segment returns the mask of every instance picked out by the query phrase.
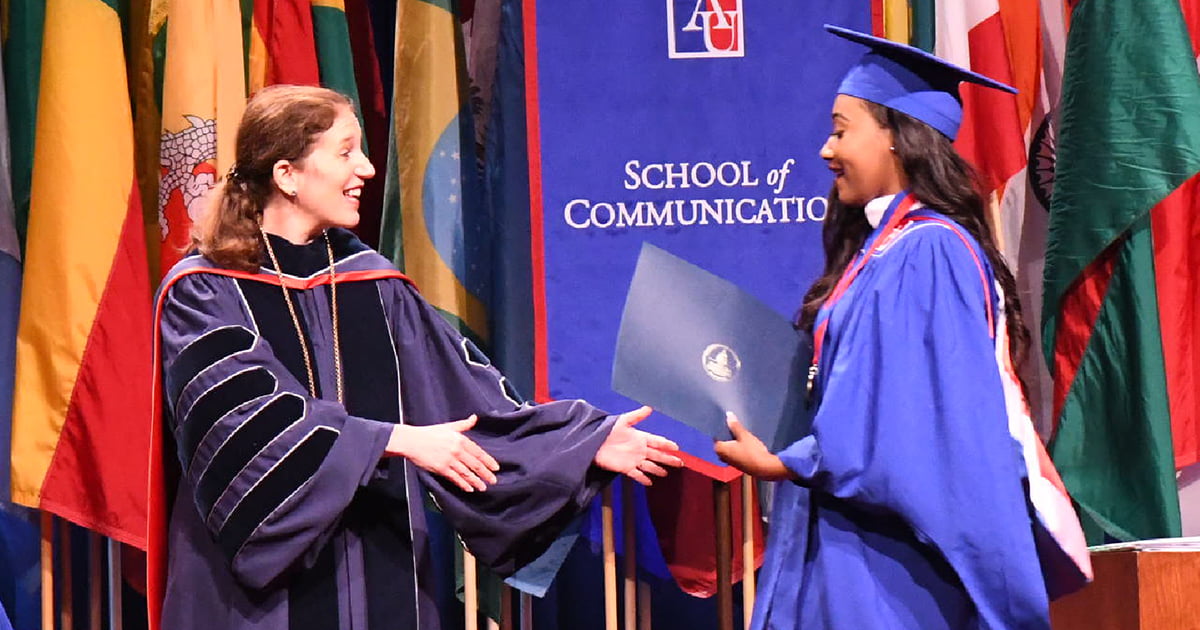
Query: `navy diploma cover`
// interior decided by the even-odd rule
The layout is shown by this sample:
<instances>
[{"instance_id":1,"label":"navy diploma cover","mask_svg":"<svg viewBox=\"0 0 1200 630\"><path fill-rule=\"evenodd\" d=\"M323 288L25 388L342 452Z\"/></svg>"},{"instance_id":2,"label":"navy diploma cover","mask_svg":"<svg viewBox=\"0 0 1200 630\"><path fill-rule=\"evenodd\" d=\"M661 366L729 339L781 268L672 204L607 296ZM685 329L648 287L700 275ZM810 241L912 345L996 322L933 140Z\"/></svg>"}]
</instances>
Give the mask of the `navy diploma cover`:
<instances>
[{"instance_id":1,"label":"navy diploma cover","mask_svg":"<svg viewBox=\"0 0 1200 630\"><path fill-rule=\"evenodd\" d=\"M625 304L616 346L612 378L612 388L716 439L730 439L724 415L729 410L773 451L782 449L803 435L805 420L803 385L811 354L811 342L777 312L731 283L645 242L641 250Z\"/></svg>"}]
</instances>

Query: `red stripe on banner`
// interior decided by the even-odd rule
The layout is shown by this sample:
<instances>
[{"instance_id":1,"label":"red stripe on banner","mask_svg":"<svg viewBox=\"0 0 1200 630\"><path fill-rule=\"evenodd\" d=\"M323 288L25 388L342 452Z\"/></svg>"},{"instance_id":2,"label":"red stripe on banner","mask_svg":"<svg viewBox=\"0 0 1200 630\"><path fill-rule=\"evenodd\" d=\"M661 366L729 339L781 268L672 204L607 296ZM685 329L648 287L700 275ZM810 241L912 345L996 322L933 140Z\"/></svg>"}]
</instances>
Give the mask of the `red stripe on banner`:
<instances>
[{"instance_id":1,"label":"red stripe on banner","mask_svg":"<svg viewBox=\"0 0 1200 630\"><path fill-rule=\"evenodd\" d=\"M1197 332L1200 327L1200 209L1200 174L1196 174L1151 210L1151 223L1154 245L1156 283L1164 360L1175 455L1175 467L1179 469L1200 462L1200 395L1196 392L1200 385L1200 339Z\"/></svg>"},{"instance_id":2,"label":"red stripe on banner","mask_svg":"<svg viewBox=\"0 0 1200 630\"><path fill-rule=\"evenodd\" d=\"M89 334L59 440L42 487L39 507L106 536L140 548L146 547L146 492L148 440L144 402L149 398L151 383L151 347L150 284L139 195L136 181L131 181L127 210L112 265Z\"/></svg>"},{"instance_id":3,"label":"red stripe on banner","mask_svg":"<svg viewBox=\"0 0 1200 630\"><path fill-rule=\"evenodd\" d=\"M1123 238L1110 245L1090 264L1085 268L1080 277L1065 293L1061 303L1053 357L1054 368L1052 433L1056 431L1065 402L1085 353L1112 276L1119 246L1124 242Z\"/></svg>"},{"instance_id":4,"label":"red stripe on banner","mask_svg":"<svg viewBox=\"0 0 1200 630\"><path fill-rule=\"evenodd\" d=\"M886 0L872 0L871 5L871 16L872 32L874 36L883 38L886 37L885 26L885 4Z\"/></svg>"},{"instance_id":5,"label":"red stripe on banner","mask_svg":"<svg viewBox=\"0 0 1200 630\"><path fill-rule=\"evenodd\" d=\"M964 107L964 117L955 146L979 171L989 190L1002 190L1006 182L1026 164L1026 157L1023 129L1020 125L1016 96L1004 92L964 82L960 89ZM971 29L968 35L972 70L1004 83L1012 84L1013 74L1009 62L1004 27L1000 14L995 13Z\"/></svg>"},{"instance_id":6,"label":"red stripe on banner","mask_svg":"<svg viewBox=\"0 0 1200 630\"><path fill-rule=\"evenodd\" d=\"M545 280L545 241L543 219L544 206L540 149L540 117L538 107L538 56L536 34L536 0L523 0L523 19L526 67L526 101L530 195L530 212L532 291L534 326L534 400L540 402L551 401L549 390Z\"/></svg>"}]
</instances>

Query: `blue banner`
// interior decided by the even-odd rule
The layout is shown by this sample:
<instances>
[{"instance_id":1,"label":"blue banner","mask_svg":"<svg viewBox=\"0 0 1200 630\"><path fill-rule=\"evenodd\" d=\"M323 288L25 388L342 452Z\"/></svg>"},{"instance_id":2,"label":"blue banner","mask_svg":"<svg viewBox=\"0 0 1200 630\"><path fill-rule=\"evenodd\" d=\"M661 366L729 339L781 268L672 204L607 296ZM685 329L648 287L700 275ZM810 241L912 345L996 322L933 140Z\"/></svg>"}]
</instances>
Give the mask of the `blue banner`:
<instances>
[{"instance_id":1,"label":"blue banner","mask_svg":"<svg viewBox=\"0 0 1200 630\"><path fill-rule=\"evenodd\" d=\"M622 307L642 242L649 242L733 282L790 319L823 263L820 238L831 177L818 152L830 130L829 113L838 81L861 50L822 31L824 22L870 32L870 0L755 2L747 0L661 0L657 2L538 2L526 13L533 201L533 246L536 337L536 397L543 399L582 397L615 413L638 404L611 391L609 383ZM656 413L644 427L671 436L692 455L715 464L710 438ZM697 470L721 478L723 471L701 465Z\"/></svg>"}]
</instances>

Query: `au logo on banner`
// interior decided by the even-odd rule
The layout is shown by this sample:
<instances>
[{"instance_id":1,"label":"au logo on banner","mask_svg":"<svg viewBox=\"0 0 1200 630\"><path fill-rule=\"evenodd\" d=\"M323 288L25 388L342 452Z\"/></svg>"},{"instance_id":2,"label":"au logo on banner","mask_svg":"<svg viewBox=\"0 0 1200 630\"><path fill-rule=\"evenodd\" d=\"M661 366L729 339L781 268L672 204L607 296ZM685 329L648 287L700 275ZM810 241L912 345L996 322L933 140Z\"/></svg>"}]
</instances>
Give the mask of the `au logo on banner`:
<instances>
[{"instance_id":1,"label":"au logo on banner","mask_svg":"<svg viewBox=\"0 0 1200 630\"><path fill-rule=\"evenodd\" d=\"M666 0L668 31L669 58L715 58L744 56L744 34L742 10L743 0Z\"/></svg>"}]
</instances>

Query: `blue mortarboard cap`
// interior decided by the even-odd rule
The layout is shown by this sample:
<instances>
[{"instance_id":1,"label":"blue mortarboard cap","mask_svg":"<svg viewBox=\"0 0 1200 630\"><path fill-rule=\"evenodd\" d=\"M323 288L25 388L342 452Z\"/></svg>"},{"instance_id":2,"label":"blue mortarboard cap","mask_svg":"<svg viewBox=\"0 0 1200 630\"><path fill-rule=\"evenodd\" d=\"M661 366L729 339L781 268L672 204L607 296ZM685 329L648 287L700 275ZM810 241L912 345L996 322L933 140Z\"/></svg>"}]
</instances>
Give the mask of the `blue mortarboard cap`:
<instances>
[{"instance_id":1,"label":"blue mortarboard cap","mask_svg":"<svg viewBox=\"0 0 1200 630\"><path fill-rule=\"evenodd\" d=\"M924 122L954 141L962 118L962 107L958 84L965 81L1013 93L1018 92L1015 88L950 63L920 49L848 29L826 24L824 30L850 41L865 45L871 49L847 72L838 89L838 93L856 97L897 110Z\"/></svg>"}]
</instances>

